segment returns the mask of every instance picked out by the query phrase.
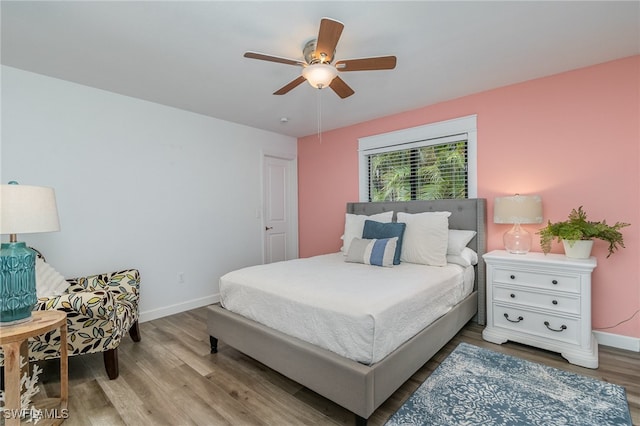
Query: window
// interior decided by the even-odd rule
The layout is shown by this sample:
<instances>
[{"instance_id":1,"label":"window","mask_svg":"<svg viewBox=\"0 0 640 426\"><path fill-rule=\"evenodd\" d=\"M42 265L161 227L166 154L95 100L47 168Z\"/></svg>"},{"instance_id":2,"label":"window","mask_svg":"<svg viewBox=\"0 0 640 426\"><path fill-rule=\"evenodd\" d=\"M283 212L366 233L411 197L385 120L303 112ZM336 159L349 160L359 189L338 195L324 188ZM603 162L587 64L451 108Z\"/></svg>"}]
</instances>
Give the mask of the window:
<instances>
[{"instance_id":1,"label":"window","mask_svg":"<svg viewBox=\"0 0 640 426\"><path fill-rule=\"evenodd\" d=\"M360 201L398 201L452 198L475 198L477 194L476 173L476 115L462 118L359 139Z\"/></svg>"}]
</instances>

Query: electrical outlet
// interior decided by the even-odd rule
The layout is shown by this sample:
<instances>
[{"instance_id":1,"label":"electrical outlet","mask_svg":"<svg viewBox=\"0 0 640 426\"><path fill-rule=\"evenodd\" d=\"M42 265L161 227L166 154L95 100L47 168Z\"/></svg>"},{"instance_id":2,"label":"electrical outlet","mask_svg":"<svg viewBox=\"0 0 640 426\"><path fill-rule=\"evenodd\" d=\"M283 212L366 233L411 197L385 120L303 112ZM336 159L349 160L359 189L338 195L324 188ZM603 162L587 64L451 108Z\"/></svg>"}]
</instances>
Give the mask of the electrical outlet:
<instances>
[{"instance_id":1,"label":"electrical outlet","mask_svg":"<svg viewBox=\"0 0 640 426\"><path fill-rule=\"evenodd\" d=\"M184 272L178 272L177 275L177 281L179 284L184 283Z\"/></svg>"}]
</instances>

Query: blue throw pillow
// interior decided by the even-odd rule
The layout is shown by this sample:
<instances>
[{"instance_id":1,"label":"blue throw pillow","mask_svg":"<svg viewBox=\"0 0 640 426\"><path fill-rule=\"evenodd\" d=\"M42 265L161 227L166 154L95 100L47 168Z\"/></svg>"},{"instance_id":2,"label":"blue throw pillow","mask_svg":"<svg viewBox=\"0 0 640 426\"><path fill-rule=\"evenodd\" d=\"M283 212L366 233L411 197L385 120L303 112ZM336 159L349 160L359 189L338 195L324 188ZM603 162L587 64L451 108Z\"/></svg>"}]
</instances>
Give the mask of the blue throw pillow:
<instances>
[{"instance_id":1,"label":"blue throw pillow","mask_svg":"<svg viewBox=\"0 0 640 426\"><path fill-rule=\"evenodd\" d=\"M370 220L366 220L364 226L362 238L367 239L384 239L397 237L398 239L395 252L393 264L396 265L400 264L400 260L403 236L406 227L406 223L383 223Z\"/></svg>"}]
</instances>

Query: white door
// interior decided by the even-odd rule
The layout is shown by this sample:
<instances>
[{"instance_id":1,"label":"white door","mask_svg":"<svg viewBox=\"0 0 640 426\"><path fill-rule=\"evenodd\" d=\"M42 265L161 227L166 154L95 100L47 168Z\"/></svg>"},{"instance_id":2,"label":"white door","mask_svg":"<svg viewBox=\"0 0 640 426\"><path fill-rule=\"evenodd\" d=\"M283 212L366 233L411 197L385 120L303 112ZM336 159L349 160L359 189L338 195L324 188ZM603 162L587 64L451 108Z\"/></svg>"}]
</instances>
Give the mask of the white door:
<instances>
[{"instance_id":1,"label":"white door","mask_svg":"<svg viewBox=\"0 0 640 426\"><path fill-rule=\"evenodd\" d=\"M276 157L264 156L264 163L264 230L265 234L264 241L265 264L295 258L294 248L291 243L291 227L292 223L291 212L292 201L290 196L291 166L292 161Z\"/></svg>"}]
</instances>

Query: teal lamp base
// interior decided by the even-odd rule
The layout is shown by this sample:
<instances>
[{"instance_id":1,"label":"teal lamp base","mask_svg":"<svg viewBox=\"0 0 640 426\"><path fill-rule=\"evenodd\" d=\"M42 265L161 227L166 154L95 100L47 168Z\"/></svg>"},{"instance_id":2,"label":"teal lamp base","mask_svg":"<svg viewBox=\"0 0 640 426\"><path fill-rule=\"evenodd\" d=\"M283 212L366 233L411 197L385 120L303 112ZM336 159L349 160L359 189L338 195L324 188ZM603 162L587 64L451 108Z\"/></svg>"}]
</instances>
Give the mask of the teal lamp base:
<instances>
[{"instance_id":1,"label":"teal lamp base","mask_svg":"<svg viewBox=\"0 0 640 426\"><path fill-rule=\"evenodd\" d=\"M22 242L1 243L0 254L0 326L28 321L37 302L35 272L36 253Z\"/></svg>"}]
</instances>

